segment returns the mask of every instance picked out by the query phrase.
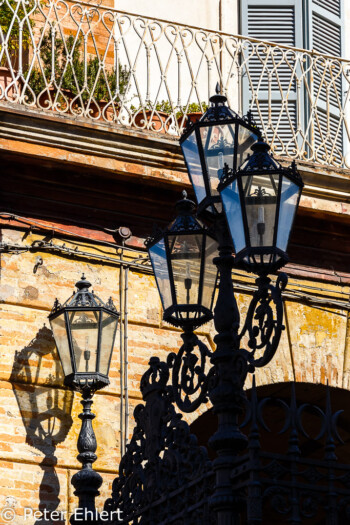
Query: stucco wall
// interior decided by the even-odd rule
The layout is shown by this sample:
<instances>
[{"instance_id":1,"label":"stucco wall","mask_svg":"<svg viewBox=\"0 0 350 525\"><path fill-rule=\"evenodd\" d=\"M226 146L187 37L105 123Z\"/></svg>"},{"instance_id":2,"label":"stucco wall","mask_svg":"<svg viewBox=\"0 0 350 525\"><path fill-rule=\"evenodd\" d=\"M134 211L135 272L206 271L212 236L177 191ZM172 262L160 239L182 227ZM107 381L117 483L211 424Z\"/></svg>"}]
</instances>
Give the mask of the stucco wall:
<instances>
[{"instance_id":1,"label":"stucco wall","mask_svg":"<svg viewBox=\"0 0 350 525\"><path fill-rule=\"evenodd\" d=\"M217 30L221 29L231 33L237 33L238 29L238 5L237 0L221 0L209 1L193 0L189 2L186 0L179 0L175 2L166 2L162 0L155 0L150 3L146 0L135 0L131 3L126 0L115 0L115 8L119 10L150 17L167 20L201 28L208 29Z\"/></svg>"}]
</instances>

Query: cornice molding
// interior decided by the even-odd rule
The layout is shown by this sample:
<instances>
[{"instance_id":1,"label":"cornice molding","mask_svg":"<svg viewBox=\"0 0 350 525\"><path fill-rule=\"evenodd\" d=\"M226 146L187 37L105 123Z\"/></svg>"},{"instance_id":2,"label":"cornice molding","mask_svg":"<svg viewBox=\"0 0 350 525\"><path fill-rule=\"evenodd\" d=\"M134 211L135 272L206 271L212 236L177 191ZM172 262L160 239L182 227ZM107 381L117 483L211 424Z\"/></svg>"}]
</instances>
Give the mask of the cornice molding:
<instances>
[{"instance_id":1,"label":"cornice molding","mask_svg":"<svg viewBox=\"0 0 350 525\"><path fill-rule=\"evenodd\" d=\"M137 130L82 118L73 119L68 116L15 106L1 104L0 109L0 149L20 155L50 157L52 161L56 160L82 165L92 163L103 170L124 175L152 180L161 184L189 185L188 177L178 141L178 137ZM297 165L305 184L301 206L333 213L350 215L350 170L317 165L310 162L298 161ZM22 144L41 146L39 148L24 148ZM283 164L290 164L289 160L279 157ZM15 142L19 143L16 148Z\"/></svg>"}]
</instances>

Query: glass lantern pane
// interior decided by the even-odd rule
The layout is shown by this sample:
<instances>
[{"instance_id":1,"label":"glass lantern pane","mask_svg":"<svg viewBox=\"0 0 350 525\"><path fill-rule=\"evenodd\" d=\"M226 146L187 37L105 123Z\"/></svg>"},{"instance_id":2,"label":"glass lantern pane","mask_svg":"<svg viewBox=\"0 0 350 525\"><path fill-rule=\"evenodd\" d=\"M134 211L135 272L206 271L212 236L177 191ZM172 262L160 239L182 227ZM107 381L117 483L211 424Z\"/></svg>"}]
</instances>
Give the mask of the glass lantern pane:
<instances>
[{"instance_id":1,"label":"glass lantern pane","mask_svg":"<svg viewBox=\"0 0 350 525\"><path fill-rule=\"evenodd\" d=\"M171 257L171 262L176 293L176 300L178 305L198 305L198 295L201 264L202 246L203 239L202 235L189 234L191 235L169 235L169 245Z\"/></svg>"},{"instance_id":2,"label":"glass lantern pane","mask_svg":"<svg viewBox=\"0 0 350 525\"><path fill-rule=\"evenodd\" d=\"M282 184L280 206L277 239L277 247L284 251L287 251L288 242L295 214L298 201L299 193L302 190L296 184L285 177L282 178Z\"/></svg>"},{"instance_id":3,"label":"glass lantern pane","mask_svg":"<svg viewBox=\"0 0 350 525\"><path fill-rule=\"evenodd\" d=\"M273 247L276 214L279 179L279 175L258 174L254 176L246 176L242 177L243 190L245 198L246 211L250 243L252 247Z\"/></svg>"},{"instance_id":4,"label":"glass lantern pane","mask_svg":"<svg viewBox=\"0 0 350 525\"><path fill-rule=\"evenodd\" d=\"M99 326L99 311L88 310L84 311L68 312L70 326L73 345L73 349L76 365L76 369L78 373L96 373L97 357L97 350Z\"/></svg>"},{"instance_id":5,"label":"glass lantern pane","mask_svg":"<svg viewBox=\"0 0 350 525\"><path fill-rule=\"evenodd\" d=\"M242 126L238 125L238 136L237 157L237 161L236 168L238 169L245 161L249 155L253 154L251 147L257 140L257 135L253 133L248 129Z\"/></svg>"},{"instance_id":6,"label":"glass lantern pane","mask_svg":"<svg viewBox=\"0 0 350 525\"><path fill-rule=\"evenodd\" d=\"M235 125L227 124L204 127L200 127L200 133L209 177L210 189L212 195L218 195L217 187L223 174L223 170L225 162L230 168L233 168L234 154Z\"/></svg>"},{"instance_id":7,"label":"glass lantern pane","mask_svg":"<svg viewBox=\"0 0 350 525\"><path fill-rule=\"evenodd\" d=\"M206 196L206 193L203 174L195 131L181 144L183 154L186 161L192 185L194 189L196 196L198 205Z\"/></svg>"},{"instance_id":8,"label":"glass lantern pane","mask_svg":"<svg viewBox=\"0 0 350 525\"><path fill-rule=\"evenodd\" d=\"M105 312L102 312L102 328L101 339L100 354L99 371L103 374L108 375L110 359L113 349L117 327L118 319Z\"/></svg>"},{"instance_id":9,"label":"glass lantern pane","mask_svg":"<svg viewBox=\"0 0 350 525\"><path fill-rule=\"evenodd\" d=\"M218 245L217 241L208 236L206 237L205 258L205 264L203 284L202 301L202 305L207 308L211 310L212 309L213 295L214 295L217 276L217 266L213 263L213 259L218 256Z\"/></svg>"},{"instance_id":10,"label":"glass lantern pane","mask_svg":"<svg viewBox=\"0 0 350 525\"><path fill-rule=\"evenodd\" d=\"M53 333L63 370L65 377L73 372L70 352L65 320L64 312L58 316L50 321L51 328Z\"/></svg>"},{"instance_id":11,"label":"glass lantern pane","mask_svg":"<svg viewBox=\"0 0 350 525\"><path fill-rule=\"evenodd\" d=\"M164 310L172 305L172 301L170 281L169 277L168 268L164 239L162 239L159 241L149 249L149 253L151 261L159 292Z\"/></svg>"},{"instance_id":12,"label":"glass lantern pane","mask_svg":"<svg viewBox=\"0 0 350 525\"><path fill-rule=\"evenodd\" d=\"M235 250L236 253L240 252L246 245L240 199L238 189L237 178L221 192L221 196L226 216Z\"/></svg>"}]
</instances>

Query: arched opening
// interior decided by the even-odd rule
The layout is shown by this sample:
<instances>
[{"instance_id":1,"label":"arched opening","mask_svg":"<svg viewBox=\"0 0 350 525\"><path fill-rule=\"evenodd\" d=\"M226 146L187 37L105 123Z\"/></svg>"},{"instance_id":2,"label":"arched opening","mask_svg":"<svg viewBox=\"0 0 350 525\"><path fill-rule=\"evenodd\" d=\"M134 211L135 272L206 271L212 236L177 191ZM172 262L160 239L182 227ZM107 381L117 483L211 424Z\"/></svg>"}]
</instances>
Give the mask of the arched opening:
<instances>
[{"instance_id":1,"label":"arched opening","mask_svg":"<svg viewBox=\"0 0 350 525\"><path fill-rule=\"evenodd\" d=\"M231 478L236 487L242 487L246 500L247 514L252 500L250 489L254 482L258 489L262 513L262 524L279 525L290 523L293 515L298 517L300 523L311 525L324 525L334 513L337 525L347 525L350 519L350 411L348 407L350 403L350 392L339 388L330 388L320 384L298 383L288 383L266 385L256 388L256 402L251 388L247 392L248 403L241 419L241 430L248 438L248 447L237 464L245 465L239 476ZM191 431L197 436L199 444L206 447L211 458L215 457L208 446L208 440L215 432L217 424L216 417L210 409L191 424ZM258 432L258 446L250 434L252 426L252 413L256 414L256 421ZM247 523L247 516L244 510L241 523Z\"/></svg>"}]
</instances>

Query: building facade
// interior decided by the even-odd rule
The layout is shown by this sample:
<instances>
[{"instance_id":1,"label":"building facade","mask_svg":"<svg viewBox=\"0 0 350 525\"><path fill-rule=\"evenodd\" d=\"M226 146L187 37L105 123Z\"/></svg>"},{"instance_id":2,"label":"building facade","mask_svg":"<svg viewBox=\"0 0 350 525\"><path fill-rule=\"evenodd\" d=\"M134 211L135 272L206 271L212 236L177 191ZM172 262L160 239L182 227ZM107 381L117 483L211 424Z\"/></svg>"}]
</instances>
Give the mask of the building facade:
<instances>
[{"instance_id":1,"label":"building facade","mask_svg":"<svg viewBox=\"0 0 350 525\"><path fill-rule=\"evenodd\" d=\"M181 332L163 323L161 306L144 244L155 223L164 227L174 216L174 205L183 189L192 192L177 139L191 112L198 119L218 81L232 108L241 114L249 109L280 160L287 165L295 159L305 185L289 249L290 261L286 268L290 281L284 296L286 326L275 360L255 375L258 388L267 395L284 392L290 382L297 382L300 401L325 403L322 385L329 384L335 392L335 409L341 409L350 387L349 295L350 291L349 200L349 42L346 30L350 7L337 0L265 2L259 0L192 3L143 2L105 1L97 5L53 0L48 3L5 0L1 7L0 76L1 233L0 446L0 508L13 509L15 525L45 523L45 510L60 512L56 522L65 524L77 502L69 481L80 465L75 458L79 427L80 397L64 388L62 371L47 318L56 297L62 302L69 297L83 271L97 293L105 301L111 295L122 315L112 360L109 386L95 395L95 428L98 444L96 468L105 480L96 506L102 510L134 426L133 410L141 399L139 383L153 354L164 360L181 346ZM202 405L196 413L184 417L203 444L215 424L208 405ZM254 276L235 270L233 277L242 316L254 289ZM342 458L347 463L348 432L346 414L341 418ZM210 322L199 331L200 337L213 349L214 326ZM251 389L251 376L245 388Z\"/></svg>"}]
</instances>

